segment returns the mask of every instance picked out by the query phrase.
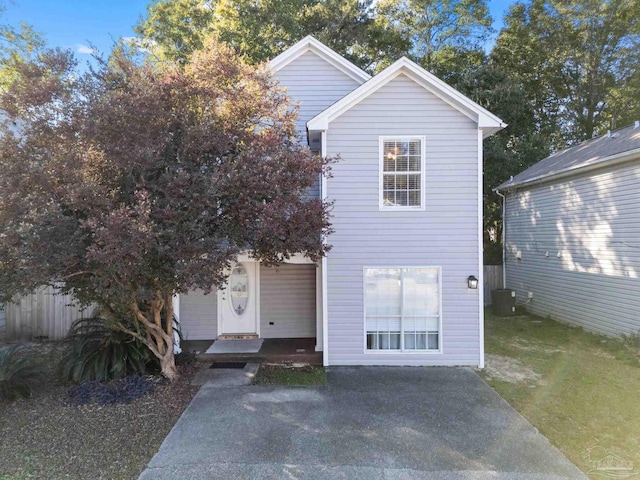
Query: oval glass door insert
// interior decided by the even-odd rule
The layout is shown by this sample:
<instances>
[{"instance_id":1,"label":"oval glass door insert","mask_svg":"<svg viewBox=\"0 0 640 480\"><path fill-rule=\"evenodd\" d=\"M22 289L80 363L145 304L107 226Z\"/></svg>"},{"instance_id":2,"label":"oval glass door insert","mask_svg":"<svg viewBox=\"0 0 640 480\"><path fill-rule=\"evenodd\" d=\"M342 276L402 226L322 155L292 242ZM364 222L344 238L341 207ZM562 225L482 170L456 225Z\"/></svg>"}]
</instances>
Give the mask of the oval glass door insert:
<instances>
[{"instance_id":1,"label":"oval glass door insert","mask_svg":"<svg viewBox=\"0 0 640 480\"><path fill-rule=\"evenodd\" d=\"M233 267L229 280L230 290L230 298L232 309L237 316L242 316L246 310L250 293L249 290L249 283L247 270L240 262Z\"/></svg>"}]
</instances>

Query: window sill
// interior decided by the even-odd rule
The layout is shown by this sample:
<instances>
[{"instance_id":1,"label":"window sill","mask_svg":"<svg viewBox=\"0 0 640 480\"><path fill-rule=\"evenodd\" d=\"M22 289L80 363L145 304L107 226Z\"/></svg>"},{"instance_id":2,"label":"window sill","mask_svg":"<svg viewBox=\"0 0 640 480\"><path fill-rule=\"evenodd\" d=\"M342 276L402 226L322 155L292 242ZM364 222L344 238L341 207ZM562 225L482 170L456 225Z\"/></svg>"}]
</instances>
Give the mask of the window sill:
<instances>
[{"instance_id":1,"label":"window sill","mask_svg":"<svg viewBox=\"0 0 640 480\"><path fill-rule=\"evenodd\" d=\"M423 206L408 206L410 207L402 206L398 206L396 207L379 207L379 211L392 211L390 212L399 211L413 211L417 212L421 211L425 211L425 207Z\"/></svg>"},{"instance_id":2,"label":"window sill","mask_svg":"<svg viewBox=\"0 0 640 480\"><path fill-rule=\"evenodd\" d=\"M442 350L403 350L405 351L399 350L373 350L365 349L364 352L366 354L372 354L395 355L403 354L418 355L425 355L442 354Z\"/></svg>"}]
</instances>

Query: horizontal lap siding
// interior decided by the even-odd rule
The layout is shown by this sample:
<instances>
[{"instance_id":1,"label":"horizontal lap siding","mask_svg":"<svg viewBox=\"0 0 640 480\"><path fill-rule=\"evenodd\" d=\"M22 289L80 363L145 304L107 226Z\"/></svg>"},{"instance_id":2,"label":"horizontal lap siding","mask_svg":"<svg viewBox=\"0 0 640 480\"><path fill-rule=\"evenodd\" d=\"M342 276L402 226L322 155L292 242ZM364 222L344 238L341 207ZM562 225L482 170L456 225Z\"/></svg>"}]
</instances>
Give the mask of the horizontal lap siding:
<instances>
[{"instance_id":1,"label":"horizontal lap siding","mask_svg":"<svg viewBox=\"0 0 640 480\"><path fill-rule=\"evenodd\" d=\"M313 52L309 51L299 57L277 72L274 76L278 79L280 87L285 87L292 102L299 102L299 111L297 124L300 135L306 139L306 122L347 94L357 88L361 84L350 77Z\"/></svg>"},{"instance_id":2,"label":"horizontal lap siding","mask_svg":"<svg viewBox=\"0 0 640 480\"><path fill-rule=\"evenodd\" d=\"M299 103L297 127L300 138L306 145L307 139L306 122L347 94L357 88L361 84L314 53L309 51L302 55L280 70L275 75L281 87L285 87L292 102ZM309 191L309 196L313 198L320 198L319 182Z\"/></svg>"},{"instance_id":3,"label":"horizontal lap siding","mask_svg":"<svg viewBox=\"0 0 640 480\"><path fill-rule=\"evenodd\" d=\"M477 365L479 360L479 308L478 291L467 289L467 276L478 275L478 133L476 124L407 78L401 75L330 124L327 136L328 155L340 154L342 160L333 167L333 177L327 181L328 198L335 201L332 222L336 232L328 238L333 248L328 255L328 306L329 364L334 365L362 364L413 365ZM364 354L363 271L364 266L441 266L442 271L443 354ZM379 212L379 137L392 135L426 135L426 210L418 212Z\"/></svg>"},{"instance_id":4,"label":"horizontal lap siding","mask_svg":"<svg viewBox=\"0 0 640 480\"><path fill-rule=\"evenodd\" d=\"M506 213L506 264L507 286L515 290L520 302L526 302L528 292L533 292L534 298L526 307L533 313L577 325L589 330L609 335L638 333L640 329L640 207L640 163L635 163L581 175L552 184L546 184L508 194ZM522 251L522 260L515 259L516 251Z\"/></svg>"},{"instance_id":5,"label":"horizontal lap siding","mask_svg":"<svg viewBox=\"0 0 640 480\"><path fill-rule=\"evenodd\" d=\"M293 338L316 337L316 265L300 264L284 264L278 267L260 267L260 286L261 290L260 301L260 337L265 338ZM268 324L273 321L273 325Z\"/></svg>"},{"instance_id":6,"label":"horizontal lap siding","mask_svg":"<svg viewBox=\"0 0 640 480\"><path fill-rule=\"evenodd\" d=\"M215 290L205 296L202 290L196 290L184 295L180 295L180 309L179 313L180 317L182 335L185 340L207 340L217 338L217 295Z\"/></svg>"}]
</instances>

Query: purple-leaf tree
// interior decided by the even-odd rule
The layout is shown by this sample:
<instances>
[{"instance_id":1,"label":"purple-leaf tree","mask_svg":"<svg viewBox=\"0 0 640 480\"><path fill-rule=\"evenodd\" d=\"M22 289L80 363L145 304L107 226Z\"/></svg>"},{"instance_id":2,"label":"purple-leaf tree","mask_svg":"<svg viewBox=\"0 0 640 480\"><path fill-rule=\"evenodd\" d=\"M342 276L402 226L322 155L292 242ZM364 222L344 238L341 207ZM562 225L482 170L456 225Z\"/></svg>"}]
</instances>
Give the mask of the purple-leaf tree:
<instances>
[{"instance_id":1,"label":"purple-leaf tree","mask_svg":"<svg viewBox=\"0 0 640 480\"><path fill-rule=\"evenodd\" d=\"M172 296L198 287L207 291L224 283L228 269L242 251L267 264L276 264L299 252L317 261L328 248L321 238L330 233L329 204L304 196L322 173L327 174L331 160L318 157L296 141L296 111L265 68L247 66L224 45L213 43L193 54L186 66L146 63L119 47L98 68L78 76L75 61L69 52L46 51L34 61L20 66L17 80L0 95L0 172L0 296L5 300L45 284L61 286L84 303L97 303L108 322L144 342L159 360L163 374L171 380L177 377L173 352Z\"/></svg>"}]
</instances>

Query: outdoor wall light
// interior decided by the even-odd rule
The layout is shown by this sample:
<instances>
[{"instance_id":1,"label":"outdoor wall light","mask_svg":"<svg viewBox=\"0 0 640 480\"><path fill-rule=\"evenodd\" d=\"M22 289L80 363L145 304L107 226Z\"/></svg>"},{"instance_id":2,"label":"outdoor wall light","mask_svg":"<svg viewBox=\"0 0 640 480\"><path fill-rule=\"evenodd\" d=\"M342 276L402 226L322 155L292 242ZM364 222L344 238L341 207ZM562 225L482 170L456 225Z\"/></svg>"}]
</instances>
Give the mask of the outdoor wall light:
<instances>
[{"instance_id":1,"label":"outdoor wall light","mask_svg":"<svg viewBox=\"0 0 640 480\"><path fill-rule=\"evenodd\" d=\"M477 289L478 287L478 280L475 276L471 275L472 276L469 276L467 280L468 282L468 288L471 289Z\"/></svg>"}]
</instances>

